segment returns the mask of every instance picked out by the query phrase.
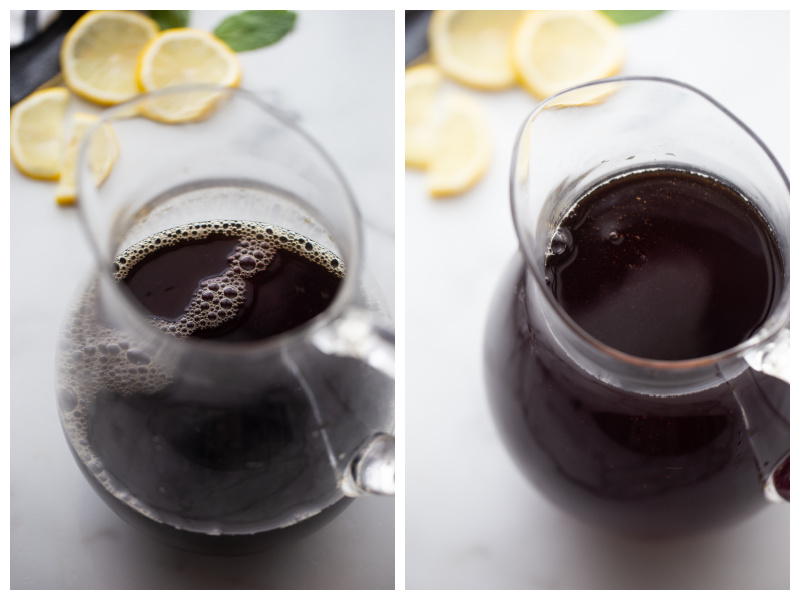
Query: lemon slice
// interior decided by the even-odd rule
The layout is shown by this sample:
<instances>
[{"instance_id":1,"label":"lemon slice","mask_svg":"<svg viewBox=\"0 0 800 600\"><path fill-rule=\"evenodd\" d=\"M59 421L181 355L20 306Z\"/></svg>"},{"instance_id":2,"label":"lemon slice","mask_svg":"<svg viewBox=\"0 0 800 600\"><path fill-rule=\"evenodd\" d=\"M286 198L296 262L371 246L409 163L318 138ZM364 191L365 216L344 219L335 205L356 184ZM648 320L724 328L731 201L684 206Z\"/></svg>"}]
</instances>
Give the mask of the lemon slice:
<instances>
[{"instance_id":1,"label":"lemon slice","mask_svg":"<svg viewBox=\"0 0 800 600\"><path fill-rule=\"evenodd\" d=\"M522 18L514 33L512 43L512 60L522 82L527 89L536 96L544 98L570 87L593 80L605 78L616 74L623 63L624 51L620 29L607 17L596 11L531 11Z\"/></svg>"},{"instance_id":2,"label":"lemon slice","mask_svg":"<svg viewBox=\"0 0 800 600\"><path fill-rule=\"evenodd\" d=\"M12 160L22 173L40 179L58 179L61 169L62 142L64 134L64 120L70 95L66 88L56 87L35 92L20 102L11 109L10 131Z\"/></svg>"},{"instance_id":3,"label":"lemon slice","mask_svg":"<svg viewBox=\"0 0 800 600\"><path fill-rule=\"evenodd\" d=\"M76 180L78 154L82 143L88 129L98 121L98 116L82 113L77 113L72 116L72 126L63 153L62 171L56 191L56 201L60 204L65 205L74 204L77 195ZM106 123L94 133L87 150L87 158L95 185L99 186L107 177L118 155L118 146L112 128Z\"/></svg>"},{"instance_id":4,"label":"lemon slice","mask_svg":"<svg viewBox=\"0 0 800 600\"><path fill-rule=\"evenodd\" d=\"M429 45L434 62L449 76L465 84L484 89L501 89L509 87L516 83L516 75L510 57L511 34L524 11L503 10L493 11L469 11L443 10L433 12L429 26Z\"/></svg>"},{"instance_id":5,"label":"lemon slice","mask_svg":"<svg viewBox=\"0 0 800 600\"><path fill-rule=\"evenodd\" d=\"M441 71L435 66L427 64L409 68L405 74L405 164L411 167L426 168L433 148L433 138L432 115L436 97L439 92L443 78Z\"/></svg>"},{"instance_id":6,"label":"lemon slice","mask_svg":"<svg viewBox=\"0 0 800 600\"><path fill-rule=\"evenodd\" d=\"M107 105L117 104L131 98L140 92L136 76L137 60L140 52L147 42L158 34L159 28L155 21L137 12L121 11L91 11L79 19L65 36L60 55L62 73L68 87L80 96L97 103Z\"/></svg>"},{"instance_id":7,"label":"lemon slice","mask_svg":"<svg viewBox=\"0 0 800 600\"><path fill-rule=\"evenodd\" d=\"M449 92L442 97L441 105L435 109L434 122L434 139L431 153L428 162L426 185L430 194L435 197L449 196L464 192L476 184L486 172L491 162L492 147L489 123L485 111L482 106L475 98L459 92Z\"/></svg>"},{"instance_id":8,"label":"lemon slice","mask_svg":"<svg viewBox=\"0 0 800 600\"><path fill-rule=\"evenodd\" d=\"M241 77L241 67L237 56L227 45L211 33L189 28L166 30L149 42L139 58L138 75L140 86L147 92L184 84L211 84L227 87L237 86ZM141 109L148 117L167 122L178 122L204 118L213 111L215 104L221 97L221 93L195 92L183 92L168 98L149 100Z\"/></svg>"}]
</instances>

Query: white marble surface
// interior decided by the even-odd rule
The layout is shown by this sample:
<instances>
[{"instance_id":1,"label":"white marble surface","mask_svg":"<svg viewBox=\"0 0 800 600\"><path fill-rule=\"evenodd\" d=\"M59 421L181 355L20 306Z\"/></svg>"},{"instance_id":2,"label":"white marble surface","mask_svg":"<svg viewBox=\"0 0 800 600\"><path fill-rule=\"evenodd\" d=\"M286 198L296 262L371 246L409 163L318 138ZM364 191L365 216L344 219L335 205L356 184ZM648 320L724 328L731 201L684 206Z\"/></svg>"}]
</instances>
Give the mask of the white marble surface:
<instances>
[{"instance_id":1,"label":"white marble surface","mask_svg":"<svg viewBox=\"0 0 800 600\"><path fill-rule=\"evenodd\" d=\"M406 173L406 395L407 450L406 457L406 588L677 589L789 589L789 506L770 506L750 520L732 529L696 539L654 544L619 539L589 530L548 504L512 464L491 421L482 375L482 342L489 303L502 269L517 247L510 214L507 182L513 141L519 126L537 102L520 89L495 93L473 92L488 108L494 137L495 157L488 175L470 192L453 200L433 201L425 195L421 173ZM671 12L657 19L624 27L627 60L621 74L662 76L682 80L709 93L749 125L769 146L785 169L789 167L789 12L736 12Z\"/></svg>"},{"instance_id":2,"label":"white marble surface","mask_svg":"<svg viewBox=\"0 0 800 600\"><path fill-rule=\"evenodd\" d=\"M193 555L159 545L128 527L96 497L75 466L60 429L54 394L54 362L56 335L67 304L91 266L91 257L75 209L57 207L53 199L54 184L25 179L12 166L10 175L11 253L11 406L10 587L36 589L369 588L394 588L395 540L394 500L383 498L360 499L326 529L289 547L245 558L214 558ZM258 93L276 94L281 105L299 114L299 124L329 152L349 180L367 223L366 245L368 266L392 308L394 304L394 11L356 12L300 12L295 31L274 46L241 54L243 73L242 87ZM209 31L226 16L226 11L193 11L191 25ZM99 112L99 108L74 98L69 111Z\"/></svg>"}]
</instances>

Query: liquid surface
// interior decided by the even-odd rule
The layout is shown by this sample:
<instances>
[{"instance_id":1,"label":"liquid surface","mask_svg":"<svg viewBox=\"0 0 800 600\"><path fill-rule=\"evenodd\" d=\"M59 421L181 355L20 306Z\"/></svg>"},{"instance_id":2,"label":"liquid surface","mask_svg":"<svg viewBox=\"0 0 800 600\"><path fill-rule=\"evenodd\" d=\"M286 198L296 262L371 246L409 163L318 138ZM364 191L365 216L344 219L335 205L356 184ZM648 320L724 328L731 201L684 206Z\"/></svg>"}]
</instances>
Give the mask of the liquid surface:
<instances>
[{"instance_id":1,"label":"liquid surface","mask_svg":"<svg viewBox=\"0 0 800 600\"><path fill-rule=\"evenodd\" d=\"M580 198L561 223L553 239L546 266L550 286L565 311L589 334L613 348L643 358L666 360L690 359L723 351L747 339L764 321L778 293L782 277L780 256L769 228L757 211L737 191L710 177L678 170L656 169L626 174L601 184Z\"/></svg>"},{"instance_id":2,"label":"liquid surface","mask_svg":"<svg viewBox=\"0 0 800 600\"><path fill-rule=\"evenodd\" d=\"M116 261L116 276L132 293L159 328L178 337L212 338L218 341L245 341L265 339L299 326L321 313L331 304L344 274L344 268L339 258L323 247L292 232L273 226L248 222L206 222L173 229L151 236L127 250Z\"/></svg>"}]
</instances>

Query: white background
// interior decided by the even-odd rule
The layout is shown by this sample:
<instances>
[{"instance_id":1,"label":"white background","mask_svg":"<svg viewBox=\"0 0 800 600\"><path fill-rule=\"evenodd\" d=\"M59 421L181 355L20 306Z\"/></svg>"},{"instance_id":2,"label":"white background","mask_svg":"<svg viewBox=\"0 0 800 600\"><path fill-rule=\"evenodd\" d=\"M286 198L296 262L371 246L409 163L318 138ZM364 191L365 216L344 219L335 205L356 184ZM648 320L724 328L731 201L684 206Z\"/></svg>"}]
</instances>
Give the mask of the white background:
<instances>
[{"instance_id":1,"label":"white background","mask_svg":"<svg viewBox=\"0 0 800 600\"><path fill-rule=\"evenodd\" d=\"M359 499L327 528L293 545L245 558L218 558L198 556L162 546L129 527L107 508L83 479L70 454L59 424L54 393L54 358L57 333L67 306L91 268L92 260L75 208L59 208L54 202L54 183L29 180L10 168L11 257L11 588L37 589L358 588L394 588L394 500L383 498ZM394 11L364 12L299 12L295 30L274 46L239 54L244 69L241 87L263 95L299 116L299 124L332 155L351 185L367 224L367 266L393 309L394 305L394 28ZM211 31L226 15L226 11L192 11L191 26ZM100 112L100 108L74 98L69 111Z\"/></svg>"},{"instance_id":2,"label":"white background","mask_svg":"<svg viewBox=\"0 0 800 600\"><path fill-rule=\"evenodd\" d=\"M537 101L521 89L493 93L471 91L487 108L494 136L494 160L488 175L470 192L449 200L431 200L424 191L421 173L406 172L406 428L406 588L671 589L712 589L789 588L789 506L768 506L754 518L728 530L692 539L653 544L621 539L582 526L546 502L513 465L492 423L482 376L482 343L489 302L502 270L517 247L507 195L510 158L516 131ZM620 74L661 76L682 80L710 94L751 127L788 171L789 153L789 12L675 12L622 28L628 57Z\"/></svg>"}]
</instances>

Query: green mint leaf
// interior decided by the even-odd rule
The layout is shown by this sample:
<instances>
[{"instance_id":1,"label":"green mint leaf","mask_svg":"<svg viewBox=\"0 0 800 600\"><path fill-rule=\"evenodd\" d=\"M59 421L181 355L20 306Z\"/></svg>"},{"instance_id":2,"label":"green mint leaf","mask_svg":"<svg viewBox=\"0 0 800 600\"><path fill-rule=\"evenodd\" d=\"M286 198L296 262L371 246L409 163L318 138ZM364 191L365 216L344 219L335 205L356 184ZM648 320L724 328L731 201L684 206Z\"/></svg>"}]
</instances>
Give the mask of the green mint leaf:
<instances>
[{"instance_id":1,"label":"green mint leaf","mask_svg":"<svg viewBox=\"0 0 800 600\"><path fill-rule=\"evenodd\" d=\"M644 20L657 16L664 12L664 10L603 10L602 12L618 24L621 25L638 22Z\"/></svg>"},{"instance_id":2,"label":"green mint leaf","mask_svg":"<svg viewBox=\"0 0 800 600\"><path fill-rule=\"evenodd\" d=\"M154 19L162 30L185 27L188 25L190 10L150 10L146 12Z\"/></svg>"},{"instance_id":3,"label":"green mint leaf","mask_svg":"<svg viewBox=\"0 0 800 600\"><path fill-rule=\"evenodd\" d=\"M293 29L296 18L296 12L282 10L253 10L234 15L227 18L214 30L214 34L229 45L233 51L239 52L256 49L273 44L278 41Z\"/></svg>"}]
</instances>

